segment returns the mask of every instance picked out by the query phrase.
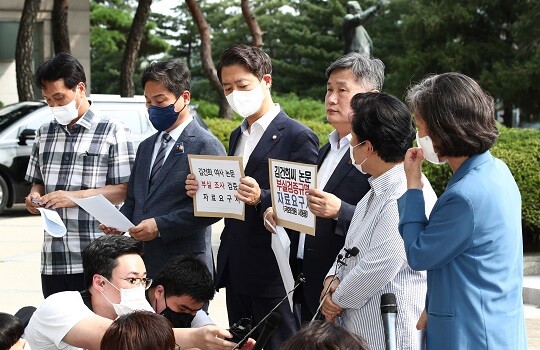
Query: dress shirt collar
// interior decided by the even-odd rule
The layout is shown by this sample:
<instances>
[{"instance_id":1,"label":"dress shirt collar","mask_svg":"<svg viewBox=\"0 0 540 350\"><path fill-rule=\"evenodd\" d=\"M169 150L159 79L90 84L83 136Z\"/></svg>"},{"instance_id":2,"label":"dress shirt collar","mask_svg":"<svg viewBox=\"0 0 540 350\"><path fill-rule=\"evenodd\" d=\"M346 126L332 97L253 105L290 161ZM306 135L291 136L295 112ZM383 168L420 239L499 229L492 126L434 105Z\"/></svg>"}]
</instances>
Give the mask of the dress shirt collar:
<instances>
[{"instance_id":1,"label":"dress shirt collar","mask_svg":"<svg viewBox=\"0 0 540 350\"><path fill-rule=\"evenodd\" d=\"M89 130L93 127L92 126L94 123L93 119L95 118L95 114L91 105L91 101L89 101L90 105L86 112L81 117L73 126L78 125L88 130ZM68 126L64 126L58 123L58 127L63 127L66 131Z\"/></svg>"},{"instance_id":2,"label":"dress shirt collar","mask_svg":"<svg viewBox=\"0 0 540 350\"><path fill-rule=\"evenodd\" d=\"M182 133L190 122L193 121L193 117L189 114L188 116L185 121L184 121L174 129L169 132L169 134L174 142L178 140ZM161 137L158 137L158 143L162 142L161 141ZM163 132L159 135L161 135L165 132Z\"/></svg>"},{"instance_id":3,"label":"dress shirt collar","mask_svg":"<svg viewBox=\"0 0 540 350\"><path fill-rule=\"evenodd\" d=\"M279 104L275 104L273 108L268 111L251 125L253 131L254 126L255 127L260 127L264 133L273 119L278 115L281 109ZM247 119L244 119L244 120L241 125L241 130L244 134L248 133L248 126Z\"/></svg>"},{"instance_id":4,"label":"dress shirt collar","mask_svg":"<svg viewBox=\"0 0 540 350\"><path fill-rule=\"evenodd\" d=\"M337 130L333 130L329 135L329 141L331 146L331 150L336 151L350 145L350 140L352 139L352 135L350 133L344 137L340 139Z\"/></svg>"},{"instance_id":5,"label":"dress shirt collar","mask_svg":"<svg viewBox=\"0 0 540 350\"><path fill-rule=\"evenodd\" d=\"M377 195L383 194L382 193L387 190L389 184L397 182L404 177L404 168L403 163L399 163L375 179L372 175L372 177L368 178L368 182L375 193Z\"/></svg>"}]
</instances>

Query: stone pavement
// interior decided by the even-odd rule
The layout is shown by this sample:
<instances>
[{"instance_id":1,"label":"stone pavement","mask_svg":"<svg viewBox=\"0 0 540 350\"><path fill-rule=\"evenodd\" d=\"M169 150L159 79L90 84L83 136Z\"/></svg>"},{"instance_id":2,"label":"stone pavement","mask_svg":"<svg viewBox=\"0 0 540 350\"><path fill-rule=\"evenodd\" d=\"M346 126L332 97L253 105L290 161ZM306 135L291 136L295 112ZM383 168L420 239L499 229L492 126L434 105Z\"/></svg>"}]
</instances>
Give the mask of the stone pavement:
<instances>
[{"instance_id":1,"label":"stone pavement","mask_svg":"<svg viewBox=\"0 0 540 350\"><path fill-rule=\"evenodd\" d=\"M0 312L14 313L23 306L28 305L38 306L43 299L41 292L40 277L40 251L42 239L41 220L39 216L28 215L24 206L19 205L5 211L0 217L0 274L2 281L0 285ZM540 276L526 276L524 282L524 300L530 304L525 304L525 313L529 350L540 350ZM221 290L210 304L210 314L218 326L226 328L228 324L225 303L225 291ZM221 220L213 226L213 236L212 242L215 255L219 244L219 235L223 225ZM528 258L529 262L537 258ZM540 263L538 267L540 271Z\"/></svg>"}]
</instances>

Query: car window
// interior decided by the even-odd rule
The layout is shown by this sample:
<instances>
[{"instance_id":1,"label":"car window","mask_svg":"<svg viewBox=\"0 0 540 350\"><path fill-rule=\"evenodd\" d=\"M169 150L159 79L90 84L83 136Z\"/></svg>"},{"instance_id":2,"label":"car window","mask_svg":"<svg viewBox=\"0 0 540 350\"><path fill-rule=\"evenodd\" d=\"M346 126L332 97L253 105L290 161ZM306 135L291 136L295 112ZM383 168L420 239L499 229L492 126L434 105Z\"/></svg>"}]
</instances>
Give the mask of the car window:
<instances>
[{"instance_id":1,"label":"car window","mask_svg":"<svg viewBox=\"0 0 540 350\"><path fill-rule=\"evenodd\" d=\"M0 132L4 130L15 123L23 117L46 104L41 102L24 102L6 106L0 109Z\"/></svg>"},{"instance_id":2,"label":"car window","mask_svg":"<svg viewBox=\"0 0 540 350\"><path fill-rule=\"evenodd\" d=\"M54 119L54 117L49 107L45 107L41 110L37 111L33 117L27 121L27 122L24 126L25 129L31 129L36 130L40 128L43 124L48 123L52 120Z\"/></svg>"},{"instance_id":3,"label":"car window","mask_svg":"<svg viewBox=\"0 0 540 350\"><path fill-rule=\"evenodd\" d=\"M135 134L140 134L144 133L148 130L149 126L147 122L144 113L145 108L144 105L136 103L102 103L96 101L95 104L97 108L106 116L112 117L121 121Z\"/></svg>"}]
</instances>

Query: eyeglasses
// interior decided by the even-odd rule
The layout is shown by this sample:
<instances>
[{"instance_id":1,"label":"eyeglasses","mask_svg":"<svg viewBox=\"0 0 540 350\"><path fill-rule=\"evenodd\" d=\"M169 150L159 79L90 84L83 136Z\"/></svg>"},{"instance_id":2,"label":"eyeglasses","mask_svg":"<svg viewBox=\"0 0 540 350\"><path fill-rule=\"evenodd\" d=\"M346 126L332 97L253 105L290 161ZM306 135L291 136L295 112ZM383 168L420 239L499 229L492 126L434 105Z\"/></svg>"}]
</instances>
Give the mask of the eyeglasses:
<instances>
[{"instance_id":1,"label":"eyeglasses","mask_svg":"<svg viewBox=\"0 0 540 350\"><path fill-rule=\"evenodd\" d=\"M152 279L148 278L136 278L132 277L128 278L123 278L115 276L113 276L113 277L124 280L128 282L133 285L142 285L145 289L145 290L149 289L153 281Z\"/></svg>"},{"instance_id":2,"label":"eyeglasses","mask_svg":"<svg viewBox=\"0 0 540 350\"><path fill-rule=\"evenodd\" d=\"M355 145L350 145L350 146L353 150L354 148L363 144L367 141L366 140L361 142L360 142Z\"/></svg>"}]
</instances>

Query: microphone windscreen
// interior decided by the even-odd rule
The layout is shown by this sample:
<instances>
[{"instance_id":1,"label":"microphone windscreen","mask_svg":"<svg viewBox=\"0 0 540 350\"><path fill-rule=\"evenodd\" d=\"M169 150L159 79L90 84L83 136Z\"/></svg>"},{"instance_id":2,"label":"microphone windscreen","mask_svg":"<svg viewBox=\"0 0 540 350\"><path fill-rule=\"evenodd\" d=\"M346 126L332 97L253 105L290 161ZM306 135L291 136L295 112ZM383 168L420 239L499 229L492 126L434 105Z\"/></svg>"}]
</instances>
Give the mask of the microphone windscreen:
<instances>
[{"instance_id":1,"label":"microphone windscreen","mask_svg":"<svg viewBox=\"0 0 540 350\"><path fill-rule=\"evenodd\" d=\"M359 253L359 249L356 247L352 247L354 248L351 248L349 252L350 256L354 256L353 257L357 255Z\"/></svg>"},{"instance_id":2,"label":"microphone windscreen","mask_svg":"<svg viewBox=\"0 0 540 350\"><path fill-rule=\"evenodd\" d=\"M386 293L381 295L381 313L397 313L397 304L396 297L394 293Z\"/></svg>"},{"instance_id":3,"label":"microphone windscreen","mask_svg":"<svg viewBox=\"0 0 540 350\"><path fill-rule=\"evenodd\" d=\"M276 329L280 326L281 320L281 315L277 312L275 311L271 313L266 320L265 325L275 330Z\"/></svg>"}]
</instances>

